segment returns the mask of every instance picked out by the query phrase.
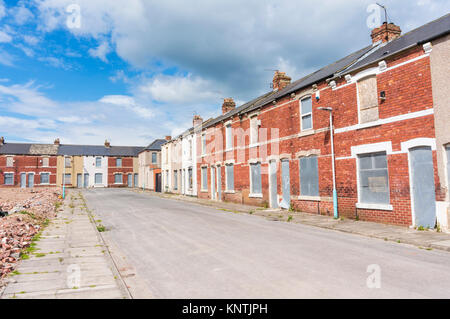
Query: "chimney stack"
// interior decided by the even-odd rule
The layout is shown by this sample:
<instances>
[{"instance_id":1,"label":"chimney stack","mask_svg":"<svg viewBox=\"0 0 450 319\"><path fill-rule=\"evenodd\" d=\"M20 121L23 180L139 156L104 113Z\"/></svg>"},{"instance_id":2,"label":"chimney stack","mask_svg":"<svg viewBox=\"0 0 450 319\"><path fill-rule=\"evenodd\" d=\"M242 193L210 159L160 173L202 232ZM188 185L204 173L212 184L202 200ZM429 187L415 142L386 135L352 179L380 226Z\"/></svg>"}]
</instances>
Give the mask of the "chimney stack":
<instances>
[{"instance_id":1,"label":"chimney stack","mask_svg":"<svg viewBox=\"0 0 450 319\"><path fill-rule=\"evenodd\" d=\"M202 117L198 115L194 115L193 118L193 127L197 127L197 126L202 124L203 121Z\"/></svg>"},{"instance_id":2,"label":"chimney stack","mask_svg":"<svg viewBox=\"0 0 450 319\"><path fill-rule=\"evenodd\" d=\"M104 143L104 145L106 148L110 148L111 146L110 142L106 139Z\"/></svg>"},{"instance_id":3,"label":"chimney stack","mask_svg":"<svg viewBox=\"0 0 450 319\"><path fill-rule=\"evenodd\" d=\"M171 139L171 136L165 136L165 140L168 141L172 140Z\"/></svg>"},{"instance_id":4,"label":"chimney stack","mask_svg":"<svg viewBox=\"0 0 450 319\"><path fill-rule=\"evenodd\" d=\"M57 137L54 141L54 145L60 145L60 139L58 138Z\"/></svg>"},{"instance_id":5,"label":"chimney stack","mask_svg":"<svg viewBox=\"0 0 450 319\"><path fill-rule=\"evenodd\" d=\"M2 136L0 139L0 145L4 145L5 143L5 138Z\"/></svg>"},{"instance_id":6,"label":"chimney stack","mask_svg":"<svg viewBox=\"0 0 450 319\"><path fill-rule=\"evenodd\" d=\"M222 107L222 114L224 114L234 109L236 105L233 99L234 98L224 98L224 101Z\"/></svg>"},{"instance_id":7,"label":"chimney stack","mask_svg":"<svg viewBox=\"0 0 450 319\"><path fill-rule=\"evenodd\" d=\"M401 31L400 27L392 23L388 23L388 25L385 21L381 26L374 29L371 32L372 43L374 44L380 41L383 43L388 42L397 38L401 35Z\"/></svg>"},{"instance_id":8,"label":"chimney stack","mask_svg":"<svg viewBox=\"0 0 450 319\"><path fill-rule=\"evenodd\" d=\"M273 80L273 90L276 91L281 90L291 83L291 77L287 76L285 72L281 72L277 70L274 75Z\"/></svg>"}]
</instances>

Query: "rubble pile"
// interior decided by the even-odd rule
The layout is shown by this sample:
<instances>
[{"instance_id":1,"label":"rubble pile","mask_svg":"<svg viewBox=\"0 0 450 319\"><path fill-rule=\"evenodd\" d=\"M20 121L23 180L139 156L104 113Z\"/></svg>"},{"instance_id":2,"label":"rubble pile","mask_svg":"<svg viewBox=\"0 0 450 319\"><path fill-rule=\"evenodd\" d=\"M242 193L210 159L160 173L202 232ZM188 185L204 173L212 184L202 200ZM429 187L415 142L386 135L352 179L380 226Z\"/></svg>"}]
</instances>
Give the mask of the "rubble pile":
<instances>
[{"instance_id":1,"label":"rubble pile","mask_svg":"<svg viewBox=\"0 0 450 319\"><path fill-rule=\"evenodd\" d=\"M45 188L36 190L18 189L0 189L0 211L5 213L6 217L0 217L0 287L1 285L1 279L5 277L8 273L14 270L15 265L19 259L21 250L29 246L34 235L38 233L43 223L47 220L56 216L55 204L59 197L59 195L54 188Z\"/></svg>"}]
</instances>

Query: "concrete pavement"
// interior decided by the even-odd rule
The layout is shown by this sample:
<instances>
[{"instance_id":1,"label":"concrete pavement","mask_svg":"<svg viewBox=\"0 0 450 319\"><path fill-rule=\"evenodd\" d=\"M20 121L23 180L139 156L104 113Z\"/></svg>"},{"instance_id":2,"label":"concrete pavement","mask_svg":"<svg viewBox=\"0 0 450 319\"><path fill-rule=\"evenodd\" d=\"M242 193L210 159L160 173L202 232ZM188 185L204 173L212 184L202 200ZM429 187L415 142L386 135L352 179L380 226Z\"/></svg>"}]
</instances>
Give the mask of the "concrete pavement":
<instances>
[{"instance_id":1,"label":"concrete pavement","mask_svg":"<svg viewBox=\"0 0 450 319\"><path fill-rule=\"evenodd\" d=\"M75 299L98 298L129 298L128 293L121 281L105 246L84 205L82 198L77 195L77 191L73 190L65 201L63 210L59 212L57 217L44 230L38 239L32 245L26 254L28 258L21 261L15 272L10 275L8 279L9 283L3 292L1 298Z\"/></svg>"},{"instance_id":2,"label":"concrete pavement","mask_svg":"<svg viewBox=\"0 0 450 319\"><path fill-rule=\"evenodd\" d=\"M147 296L158 298L368 298L450 298L450 254L444 251L420 249L409 245L293 223L277 222L277 218L267 219L252 215L203 206L193 203L171 200L122 189L96 189L83 191L88 207L107 229L103 235L116 260L120 259L124 279L134 297Z\"/></svg>"}]
</instances>

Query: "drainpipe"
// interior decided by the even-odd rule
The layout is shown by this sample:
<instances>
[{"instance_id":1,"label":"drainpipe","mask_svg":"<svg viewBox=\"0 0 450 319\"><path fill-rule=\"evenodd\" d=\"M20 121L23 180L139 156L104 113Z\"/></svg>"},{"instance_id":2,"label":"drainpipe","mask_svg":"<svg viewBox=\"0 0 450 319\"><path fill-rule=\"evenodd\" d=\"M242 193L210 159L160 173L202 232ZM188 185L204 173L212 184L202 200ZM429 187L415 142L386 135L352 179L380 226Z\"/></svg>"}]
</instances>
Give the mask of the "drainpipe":
<instances>
[{"instance_id":1,"label":"drainpipe","mask_svg":"<svg viewBox=\"0 0 450 319\"><path fill-rule=\"evenodd\" d=\"M330 107L318 107L318 109L328 111L330 115L330 132L331 142L332 164L332 168L333 190L333 204L334 218L336 219L339 217L338 210L337 194L336 185L335 164L334 143L333 125L332 112L332 108Z\"/></svg>"}]
</instances>

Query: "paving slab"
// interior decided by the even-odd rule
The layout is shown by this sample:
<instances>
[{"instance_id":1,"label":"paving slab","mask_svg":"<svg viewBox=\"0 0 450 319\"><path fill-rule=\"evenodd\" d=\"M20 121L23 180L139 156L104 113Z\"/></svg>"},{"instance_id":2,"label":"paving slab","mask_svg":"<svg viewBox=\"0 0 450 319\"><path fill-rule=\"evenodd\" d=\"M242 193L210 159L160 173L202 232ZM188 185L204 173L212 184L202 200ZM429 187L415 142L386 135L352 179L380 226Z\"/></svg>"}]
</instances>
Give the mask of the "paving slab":
<instances>
[{"instance_id":1,"label":"paving slab","mask_svg":"<svg viewBox=\"0 0 450 319\"><path fill-rule=\"evenodd\" d=\"M83 199L73 191L69 197L65 200L63 209L59 212L57 217L48 225L36 243L35 251L28 253L29 258L20 262L15 273L8 277L8 283L0 297L6 299L13 298L28 299L57 299L104 298L129 298L127 290L122 282L111 258L106 252L107 250L88 212L84 207Z\"/></svg>"}]
</instances>

